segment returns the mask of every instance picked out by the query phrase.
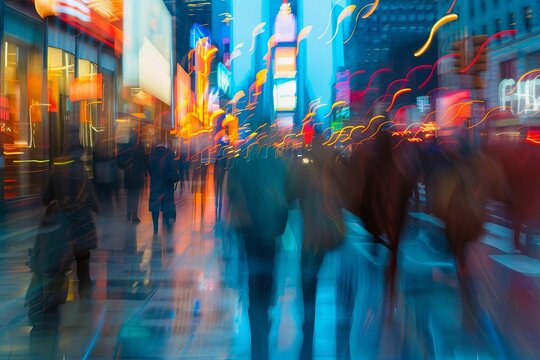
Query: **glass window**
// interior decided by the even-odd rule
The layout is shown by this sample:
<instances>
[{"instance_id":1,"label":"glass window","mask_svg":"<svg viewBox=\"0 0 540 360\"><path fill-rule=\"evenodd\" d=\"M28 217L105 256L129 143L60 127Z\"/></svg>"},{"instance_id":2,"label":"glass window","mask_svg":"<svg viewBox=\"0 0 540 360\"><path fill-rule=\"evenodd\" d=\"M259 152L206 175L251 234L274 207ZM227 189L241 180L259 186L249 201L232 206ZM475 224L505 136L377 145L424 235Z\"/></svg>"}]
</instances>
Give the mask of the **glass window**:
<instances>
[{"instance_id":1,"label":"glass window","mask_svg":"<svg viewBox=\"0 0 540 360\"><path fill-rule=\"evenodd\" d=\"M67 52L57 48L48 47L48 71L47 75L49 94L51 131L50 138L50 152L52 157L60 156L68 145L78 140L74 138L73 129L79 127L77 123L78 119L73 113L73 105L70 98L69 90L75 76L75 59L73 54Z\"/></svg>"},{"instance_id":2,"label":"glass window","mask_svg":"<svg viewBox=\"0 0 540 360\"><path fill-rule=\"evenodd\" d=\"M508 14L508 25L509 29L516 29L516 27L517 25L515 12L512 12Z\"/></svg>"},{"instance_id":3,"label":"glass window","mask_svg":"<svg viewBox=\"0 0 540 360\"><path fill-rule=\"evenodd\" d=\"M43 120L47 112L42 90L42 61L41 44L29 44L7 36L1 47L1 71L2 75L0 97L0 152L0 156L4 156L4 179L0 187L0 199L10 199L39 194L42 190L43 173L48 169L47 130L43 125Z\"/></svg>"},{"instance_id":4,"label":"glass window","mask_svg":"<svg viewBox=\"0 0 540 360\"><path fill-rule=\"evenodd\" d=\"M524 25L527 32L531 31L532 25L533 12L531 7L529 6L525 6L523 9L524 21Z\"/></svg>"}]
</instances>

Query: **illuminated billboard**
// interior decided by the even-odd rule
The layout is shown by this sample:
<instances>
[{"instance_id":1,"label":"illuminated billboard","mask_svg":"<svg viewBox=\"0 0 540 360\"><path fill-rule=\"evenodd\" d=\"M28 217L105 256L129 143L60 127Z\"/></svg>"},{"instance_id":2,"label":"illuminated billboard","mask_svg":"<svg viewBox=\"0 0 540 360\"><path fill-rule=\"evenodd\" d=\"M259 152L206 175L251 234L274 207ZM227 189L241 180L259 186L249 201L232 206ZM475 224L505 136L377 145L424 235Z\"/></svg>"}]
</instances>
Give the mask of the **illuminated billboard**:
<instances>
[{"instance_id":1,"label":"illuminated billboard","mask_svg":"<svg viewBox=\"0 0 540 360\"><path fill-rule=\"evenodd\" d=\"M274 79L288 79L296 77L296 47L279 47L275 49L274 62Z\"/></svg>"},{"instance_id":2,"label":"illuminated billboard","mask_svg":"<svg viewBox=\"0 0 540 360\"><path fill-rule=\"evenodd\" d=\"M276 17L274 29L275 38L277 43L288 42L296 42L296 21L294 16L291 11L291 5L288 3L283 3L280 8L278 15Z\"/></svg>"},{"instance_id":3,"label":"illuminated billboard","mask_svg":"<svg viewBox=\"0 0 540 360\"><path fill-rule=\"evenodd\" d=\"M207 28L197 23L194 23L191 29L190 34L190 46L191 48L195 48L198 41L203 38L208 38L208 43L211 44L211 37L210 30Z\"/></svg>"},{"instance_id":4,"label":"illuminated billboard","mask_svg":"<svg viewBox=\"0 0 540 360\"><path fill-rule=\"evenodd\" d=\"M279 81L275 83L273 93L275 110L279 112L280 111L293 111L296 109L297 95L297 87L296 80L291 80L283 81L279 82Z\"/></svg>"},{"instance_id":5,"label":"illuminated billboard","mask_svg":"<svg viewBox=\"0 0 540 360\"><path fill-rule=\"evenodd\" d=\"M176 88L176 113L177 123L181 129L186 123L187 119L187 115L190 110L191 106L192 91L191 90L191 78L181 66L177 63Z\"/></svg>"},{"instance_id":6,"label":"illuminated billboard","mask_svg":"<svg viewBox=\"0 0 540 360\"><path fill-rule=\"evenodd\" d=\"M462 90L454 90L446 92L436 100L437 120L438 125L443 128L462 127L467 118L471 118L471 90L464 89Z\"/></svg>"},{"instance_id":7,"label":"illuminated billboard","mask_svg":"<svg viewBox=\"0 0 540 360\"><path fill-rule=\"evenodd\" d=\"M230 95L229 91L231 79L231 73L223 63L219 63L217 69L218 88L225 94Z\"/></svg>"},{"instance_id":8,"label":"illuminated billboard","mask_svg":"<svg viewBox=\"0 0 540 360\"><path fill-rule=\"evenodd\" d=\"M123 77L125 86L139 87L168 105L171 101L171 90L172 26L171 16L167 9L162 1L144 0L124 0L124 7L123 30L124 34L123 53Z\"/></svg>"}]
</instances>

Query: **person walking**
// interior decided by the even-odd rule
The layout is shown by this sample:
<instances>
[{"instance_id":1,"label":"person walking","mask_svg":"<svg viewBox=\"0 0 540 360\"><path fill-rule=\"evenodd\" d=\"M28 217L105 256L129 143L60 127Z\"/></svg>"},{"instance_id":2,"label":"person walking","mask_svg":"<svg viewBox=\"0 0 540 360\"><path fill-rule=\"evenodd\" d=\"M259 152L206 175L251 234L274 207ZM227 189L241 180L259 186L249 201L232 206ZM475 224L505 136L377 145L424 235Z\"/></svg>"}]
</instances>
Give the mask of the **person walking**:
<instances>
[{"instance_id":1,"label":"person walking","mask_svg":"<svg viewBox=\"0 0 540 360\"><path fill-rule=\"evenodd\" d=\"M138 211L140 195L142 189L144 185L146 170L146 156L144 147L137 133L136 133L130 138L129 147L119 153L118 158L119 167L124 169L124 186L127 191L127 221L137 224L141 222L138 216Z\"/></svg>"},{"instance_id":2,"label":"person walking","mask_svg":"<svg viewBox=\"0 0 540 360\"><path fill-rule=\"evenodd\" d=\"M74 243L74 254L76 258L79 296L83 298L89 297L92 284L89 267L91 251L97 247L97 234L92 212L99 213L99 204L92 183L88 177L81 158L84 153L83 147L78 144L68 148L67 155L54 159L50 174L43 195L43 202L46 206L56 199L63 214L69 219Z\"/></svg>"},{"instance_id":3,"label":"person walking","mask_svg":"<svg viewBox=\"0 0 540 360\"><path fill-rule=\"evenodd\" d=\"M154 235L157 235L158 231L159 214L162 212L162 221L167 231L170 230L172 226L171 222L176 219L176 209L174 201L174 190L175 183L179 181L180 177L178 169L177 163L174 159L174 153L168 148L166 144L159 144L154 148L149 157L148 162L148 172L150 176L149 210L152 214Z\"/></svg>"},{"instance_id":4,"label":"person walking","mask_svg":"<svg viewBox=\"0 0 540 360\"><path fill-rule=\"evenodd\" d=\"M289 203L298 199L303 218L304 227L301 260L301 271L303 302L304 303L303 340L300 359L305 360L311 360L313 356L313 340L315 324L316 294L319 270L327 252L336 248L342 244L344 240L345 227L342 212L342 197L339 176L342 172L339 168L338 155L329 148L324 148L322 144L322 138L319 133L313 140L313 146L312 151L306 153L302 160L292 163L287 174L286 187L286 195ZM348 340L350 329L350 325L343 328L341 318L338 322L336 332L338 343L338 350L343 351L346 359L349 354L349 345ZM339 278L337 300L340 313L343 307L341 301L347 294L340 290L343 284Z\"/></svg>"},{"instance_id":5,"label":"person walking","mask_svg":"<svg viewBox=\"0 0 540 360\"><path fill-rule=\"evenodd\" d=\"M270 329L268 313L272 298L274 265L276 248L276 240L285 230L288 214L288 207L285 197L285 179L286 167L284 161L276 157L273 151L266 158L262 152L256 156L252 151L253 159L241 156L236 163L234 168L230 170L227 190L230 203L231 218L231 224L237 232L245 247L248 271L249 303L249 319L251 331L251 358L264 360L269 358L268 338Z\"/></svg>"}]
</instances>

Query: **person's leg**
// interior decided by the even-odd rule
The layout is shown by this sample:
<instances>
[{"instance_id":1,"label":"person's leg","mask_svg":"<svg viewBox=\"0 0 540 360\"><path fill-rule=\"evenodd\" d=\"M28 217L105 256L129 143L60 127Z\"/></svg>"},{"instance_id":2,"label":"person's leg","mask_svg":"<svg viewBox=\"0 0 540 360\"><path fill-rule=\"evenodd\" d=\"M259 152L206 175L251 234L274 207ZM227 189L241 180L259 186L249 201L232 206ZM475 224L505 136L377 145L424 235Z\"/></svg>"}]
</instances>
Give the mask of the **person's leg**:
<instances>
[{"instance_id":1,"label":"person's leg","mask_svg":"<svg viewBox=\"0 0 540 360\"><path fill-rule=\"evenodd\" d=\"M90 276L89 264L90 258L90 251L86 250L82 251L78 251L75 255L77 268L77 275L79 283L79 293L80 297L88 297L90 289L91 289L92 283Z\"/></svg>"},{"instance_id":2,"label":"person's leg","mask_svg":"<svg viewBox=\"0 0 540 360\"><path fill-rule=\"evenodd\" d=\"M251 332L251 358L264 360L268 358L269 354L268 343L268 338L270 330L270 322L268 314L272 296L274 263L275 246L272 242L259 239L245 239L245 244L248 268L249 302L249 316Z\"/></svg>"},{"instance_id":3,"label":"person's leg","mask_svg":"<svg viewBox=\"0 0 540 360\"><path fill-rule=\"evenodd\" d=\"M152 213L153 227L153 231L154 235L156 235L158 234L159 216L159 210L153 210Z\"/></svg>"},{"instance_id":4,"label":"person's leg","mask_svg":"<svg viewBox=\"0 0 540 360\"><path fill-rule=\"evenodd\" d=\"M303 341L301 351L301 360L311 360L313 357L313 342L315 321L316 299L316 294L318 278L318 273L324 257L321 255L315 255L303 253L301 262L302 288L304 307L304 319L302 328L303 334Z\"/></svg>"},{"instance_id":5,"label":"person's leg","mask_svg":"<svg viewBox=\"0 0 540 360\"><path fill-rule=\"evenodd\" d=\"M133 213L132 209L133 205L133 189L132 187L128 187L127 189L126 187L127 193L127 200L126 204L127 204L126 210L127 216L127 221L132 221L133 217Z\"/></svg>"},{"instance_id":6,"label":"person's leg","mask_svg":"<svg viewBox=\"0 0 540 360\"><path fill-rule=\"evenodd\" d=\"M349 258L352 253L345 247L341 249L340 270L337 280L336 293L336 354L338 359L350 359L350 336L352 325L352 321L354 310L356 290L356 278L355 269L351 266L354 260Z\"/></svg>"},{"instance_id":7,"label":"person's leg","mask_svg":"<svg viewBox=\"0 0 540 360\"><path fill-rule=\"evenodd\" d=\"M141 188L139 187L133 187L131 190L131 220L136 223L140 222L139 218L138 217L138 212Z\"/></svg>"}]
</instances>

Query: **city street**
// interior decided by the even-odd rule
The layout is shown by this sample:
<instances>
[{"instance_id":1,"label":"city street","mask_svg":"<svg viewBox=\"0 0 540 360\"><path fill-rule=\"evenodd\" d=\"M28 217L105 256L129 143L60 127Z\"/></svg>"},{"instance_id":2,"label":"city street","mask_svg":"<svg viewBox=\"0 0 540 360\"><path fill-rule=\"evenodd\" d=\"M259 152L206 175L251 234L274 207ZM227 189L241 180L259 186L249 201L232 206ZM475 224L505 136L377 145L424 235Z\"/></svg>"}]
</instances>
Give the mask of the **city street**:
<instances>
[{"instance_id":1,"label":"city street","mask_svg":"<svg viewBox=\"0 0 540 360\"><path fill-rule=\"evenodd\" d=\"M26 264L39 216L44 209L33 207L3 220L0 238L3 251L0 272L0 359L109 359L113 358L198 359L249 359L249 330L245 258L234 235L228 235L223 223L214 222L213 194L209 180L204 216L201 217L201 194L182 190L176 193L178 219L171 234L152 235L151 219L146 209L146 192L142 197L139 211L142 222L136 226L125 221L123 197L114 207L114 213L98 217L99 247L92 253L91 270L96 285L91 300L78 300L76 293L76 276L70 273L68 302L61 307L61 324L58 333L33 333L26 317L24 297L31 275ZM385 322L383 292L385 250L380 248L375 256L369 237L357 219L347 214L347 239L344 246L328 254L322 268L318 287L314 352L317 359L335 358L336 280L341 276L354 284L355 298L351 336L351 352L354 359L434 358L439 359L455 358L468 359L534 358L539 349L534 347L536 312L529 313L538 297L540 268L539 260L510 253L510 230L488 223L486 235L476 244L469 258L474 278L476 304L480 321L466 326L462 323L460 294L453 260L449 255L440 224L424 213L410 213L400 250L399 265L399 290L392 322ZM270 338L271 358L297 358L301 342L301 296L299 290L299 255L302 221L298 209L289 211L288 227L278 246L275 295L277 302L271 311L272 327ZM505 332L505 342L501 336L502 328Z\"/></svg>"}]
</instances>

